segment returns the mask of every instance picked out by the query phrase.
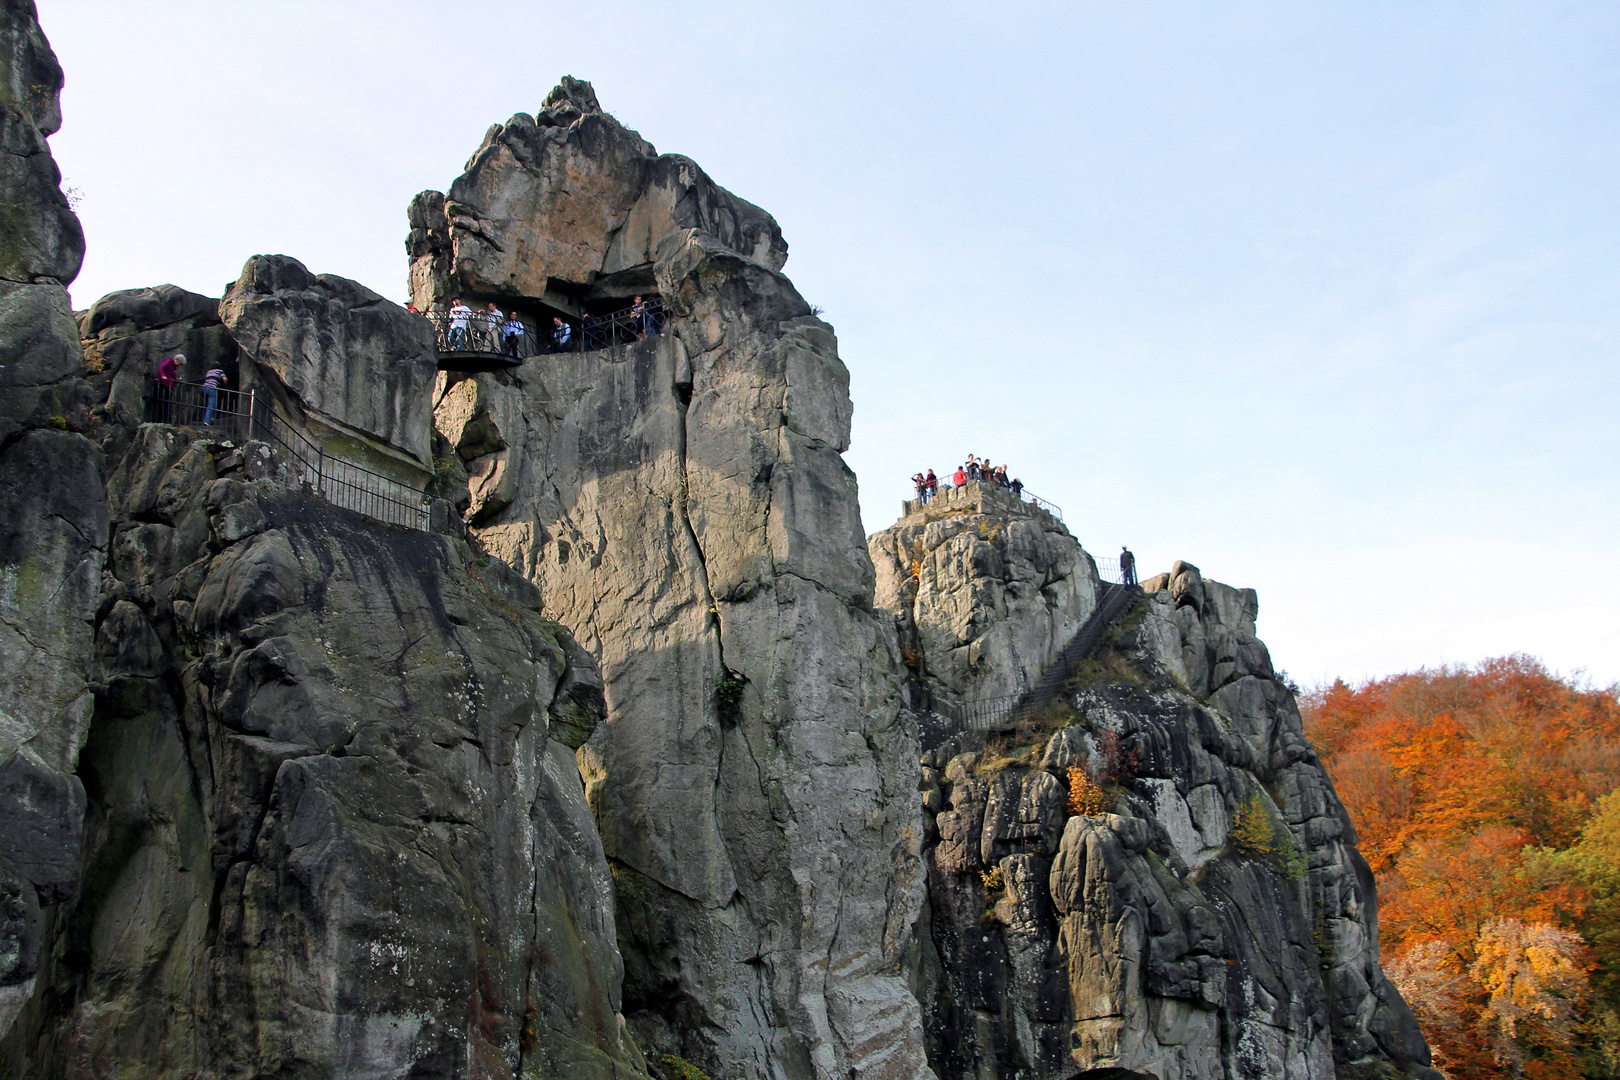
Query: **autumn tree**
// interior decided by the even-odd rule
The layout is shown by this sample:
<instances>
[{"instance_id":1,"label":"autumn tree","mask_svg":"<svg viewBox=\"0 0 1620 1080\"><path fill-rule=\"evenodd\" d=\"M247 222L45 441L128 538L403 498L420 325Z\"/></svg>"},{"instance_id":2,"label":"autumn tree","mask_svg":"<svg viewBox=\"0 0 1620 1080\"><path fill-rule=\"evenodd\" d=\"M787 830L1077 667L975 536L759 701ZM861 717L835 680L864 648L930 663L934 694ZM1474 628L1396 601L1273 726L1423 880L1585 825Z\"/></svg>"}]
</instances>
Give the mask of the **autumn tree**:
<instances>
[{"instance_id":1,"label":"autumn tree","mask_svg":"<svg viewBox=\"0 0 1620 1080\"><path fill-rule=\"evenodd\" d=\"M1454 1078L1620 1076L1620 794L1620 709L1615 688L1595 689L1553 675L1532 658L1514 655L1468 668L1425 670L1351 686L1340 681L1304 697L1306 726L1357 829L1359 844L1378 880L1382 947L1388 969L1413 1005L1444 1067Z\"/></svg>"}]
</instances>

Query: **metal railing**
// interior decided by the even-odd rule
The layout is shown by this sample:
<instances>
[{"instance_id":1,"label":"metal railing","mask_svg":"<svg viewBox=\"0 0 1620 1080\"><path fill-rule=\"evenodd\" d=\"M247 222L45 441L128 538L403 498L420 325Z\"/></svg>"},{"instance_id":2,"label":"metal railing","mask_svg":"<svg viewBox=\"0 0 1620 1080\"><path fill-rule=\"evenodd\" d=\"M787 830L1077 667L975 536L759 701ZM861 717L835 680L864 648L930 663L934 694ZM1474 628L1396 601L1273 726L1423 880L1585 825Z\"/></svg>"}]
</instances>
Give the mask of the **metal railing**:
<instances>
[{"instance_id":1,"label":"metal railing","mask_svg":"<svg viewBox=\"0 0 1620 1080\"><path fill-rule=\"evenodd\" d=\"M1118 557L1094 557L1099 579L1104 582L1112 584L1138 584L1137 571L1133 566L1130 576L1130 580L1126 580L1126 575Z\"/></svg>"},{"instance_id":2,"label":"metal railing","mask_svg":"<svg viewBox=\"0 0 1620 1080\"><path fill-rule=\"evenodd\" d=\"M1026 487L1020 489L1016 494L1010 486L1004 486L996 481L985 479L970 479L963 485L977 483L1006 494L1011 497L1038 507L1051 514L1059 520L1063 520L1063 513L1060 506L1035 494ZM921 501L925 506L941 493L953 490L953 485L940 479L937 490L932 490L925 496L922 490L914 487L915 497L906 503Z\"/></svg>"},{"instance_id":3,"label":"metal railing","mask_svg":"<svg viewBox=\"0 0 1620 1080\"><path fill-rule=\"evenodd\" d=\"M626 344L661 333L668 315L659 297L653 296L627 308L603 314L585 313L581 318L533 327L513 317L469 308L467 312L437 311L421 313L434 327L438 353L478 353L516 358L552 353L584 352ZM523 329L517 330L511 324L519 323Z\"/></svg>"},{"instance_id":4,"label":"metal railing","mask_svg":"<svg viewBox=\"0 0 1620 1080\"><path fill-rule=\"evenodd\" d=\"M145 420L189 427L207 426L211 432L235 442L263 441L279 449L288 462L288 485L304 488L334 504L386 523L424 531L430 529L429 498L423 489L398 481L327 451L294 428L254 392L216 388L210 396L200 384L164 384L154 381L146 398Z\"/></svg>"},{"instance_id":5,"label":"metal railing","mask_svg":"<svg viewBox=\"0 0 1620 1080\"><path fill-rule=\"evenodd\" d=\"M1110 586L1102 594L1097 607L1030 689L1021 694L985 698L965 703L936 701L931 709L964 728L975 730L1003 729L1034 719L1058 702L1063 695L1080 662L1098 647L1113 622L1130 609L1142 595L1141 589Z\"/></svg>"},{"instance_id":6,"label":"metal railing","mask_svg":"<svg viewBox=\"0 0 1620 1080\"><path fill-rule=\"evenodd\" d=\"M208 426L224 438L245 441L250 438L253 394L197 383L165 383L154 380L146 396L143 419L147 422L165 423L189 427Z\"/></svg>"}]
</instances>

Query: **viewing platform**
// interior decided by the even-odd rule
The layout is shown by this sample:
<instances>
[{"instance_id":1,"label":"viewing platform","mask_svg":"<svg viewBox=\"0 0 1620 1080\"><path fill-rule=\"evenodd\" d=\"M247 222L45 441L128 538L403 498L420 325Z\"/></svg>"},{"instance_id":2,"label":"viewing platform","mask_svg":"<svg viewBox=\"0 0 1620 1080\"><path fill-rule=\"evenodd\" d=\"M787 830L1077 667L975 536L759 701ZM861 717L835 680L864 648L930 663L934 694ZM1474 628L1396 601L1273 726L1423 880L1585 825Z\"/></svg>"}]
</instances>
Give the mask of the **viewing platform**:
<instances>
[{"instance_id":1,"label":"viewing platform","mask_svg":"<svg viewBox=\"0 0 1620 1080\"><path fill-rule=\"evenodd\" d=\"M472 307L419 313L433 325L438 368L445 371L483 372L515 369L531 357L570 352L583 353L631 343L662 333L667 315L659 297L650 295L627 308L602 314L584 311L578 316L552 315L550 324L528 320L515 313L496 314Z\"/></svg>"},{"instance_id":2,"label":"viewing platform","mask_svg":"<svg viewBox=\"0 0 1620 1080\"><path fill-rule=\"evenodd\" d=\"M904 500L902 504L902 519L925 513L977 513L1038 512L1045 513L1062 522L1061 508L1024 490L1023 498L1015 496L1011 490L991 481L969 480L958 488L941 483L938 492L926 501L920 498Z\"/></svg>"}]
</instances>

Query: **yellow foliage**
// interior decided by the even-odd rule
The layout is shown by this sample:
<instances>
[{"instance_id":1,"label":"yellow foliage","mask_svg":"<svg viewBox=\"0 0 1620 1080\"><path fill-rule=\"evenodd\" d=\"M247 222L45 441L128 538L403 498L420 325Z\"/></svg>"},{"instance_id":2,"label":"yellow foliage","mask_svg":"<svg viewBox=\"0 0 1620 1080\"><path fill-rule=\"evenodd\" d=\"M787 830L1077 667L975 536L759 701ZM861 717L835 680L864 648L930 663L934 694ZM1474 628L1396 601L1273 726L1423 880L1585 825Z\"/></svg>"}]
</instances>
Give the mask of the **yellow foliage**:
<instances>
[{"instance_id":1,"label":"yellow foliage","mask_svg":"<svg viewBox=\"0 0 1620 1080\"><path fill-rule=\"evenodd\" d=\"M1094 781L1083 768L1071 767L1068 771L1069 790L1068 805L1071 813L1086 816L1095 816L1107 812L1112 806L1114 798L1108 791Z\"/></svg>"},{"instance_id":2,"label":"yellow foliage","mask_svg":"<svg viewBox=\"0 0 1620 1080\"><path fill-rule=\"evenodd\" d=\"M1231 843L1241 853L1258 858L1272 857L1276 852L1277 847L1274 829L1269 815L1260 796L1257 792L1242 805L1230 834Z\"/></svg>"},{"instance_id":3,"label":"yellow foliage","mask_svg":"<svg viewBox=\"0 0 1620 1080\"><path fill-rule=\"evenodd\" d=\"M987 872L981 872L981 879L986 889L992 892L1000 891L1005 888L1005 881L1003 872L1000 865Z\"/></svg>"}]
</instances>

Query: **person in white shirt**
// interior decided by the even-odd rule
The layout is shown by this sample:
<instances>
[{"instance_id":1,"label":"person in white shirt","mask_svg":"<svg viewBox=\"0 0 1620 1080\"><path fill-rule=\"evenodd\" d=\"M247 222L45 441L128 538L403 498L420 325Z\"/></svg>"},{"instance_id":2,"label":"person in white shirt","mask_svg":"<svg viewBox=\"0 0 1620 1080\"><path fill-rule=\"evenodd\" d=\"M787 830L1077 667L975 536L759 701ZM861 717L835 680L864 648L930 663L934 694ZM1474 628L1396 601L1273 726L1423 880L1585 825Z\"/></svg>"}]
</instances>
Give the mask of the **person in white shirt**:
<instances>
[{"instance_id":1,"label":"person in white shirt","mask_svg":"<svg viewBox=\"0 0 1620 1080\"><path fill-rule=\"evenodd\" d=\"M502 325L504 321L504 315L494 302L489 302L486 310L482 315L482 331L488 342L487 349L492 352L496 351Z\"/></svg>"},{"instance_id":2,"label":"person in white shirt","mask_svg":"<svg viewBox=\"0 0 1620 1080\"><path fill-rule=\"evenodd\" d=\"M458 296L452 300L452 305L449 311L449 346L451 351L466 350L468 321L473 313L471 308L466 306Z\"/></svg>"},{"instance_id":3,"label":"person in white shirt","mask_svg":"<svg viewBox=\"0 0 1620 1080\"><path fill-rule=\"evenodd\" d=\"M554 325L552 333L553 347L553 352L561 352L566 350L571 337L571 326L563 321L560 317L554 317Z\"/></svg>"}]
</instances>

